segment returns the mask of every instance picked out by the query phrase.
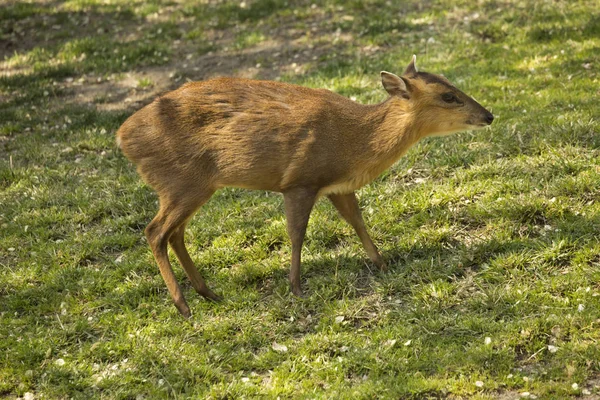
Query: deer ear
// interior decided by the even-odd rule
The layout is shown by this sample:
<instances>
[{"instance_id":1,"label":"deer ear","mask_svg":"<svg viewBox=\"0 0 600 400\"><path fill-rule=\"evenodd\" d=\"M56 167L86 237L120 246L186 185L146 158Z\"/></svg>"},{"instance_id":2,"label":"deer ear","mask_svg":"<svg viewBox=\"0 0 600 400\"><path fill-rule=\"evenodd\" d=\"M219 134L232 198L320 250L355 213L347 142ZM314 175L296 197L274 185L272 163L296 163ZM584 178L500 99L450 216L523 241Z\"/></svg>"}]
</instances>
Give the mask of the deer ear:
<instances>
[{"instance_id":1,"label":"deer ear","mask_svg":"<svg viewBox=\"0 0 600 400\"><path fill-rule=\"evenodd\" d=\"M409 64L403 74L405 76L417 75L418 71L416 67L416 55L413 55L411 62Z\"/></svg>"},{"instance_id":2,"label":"deer ear","mask_svg":"<svg viewBox=\"0 0 600 400\"><path fill-rule=\"evenodd\" d=\"M408 99L410 97L409 94L408 88L405 81L403 79L392 73L384 71L382 71L381 74L382 83L385 89L390 95L403 97Z\"/></svg>"}]
</instances>

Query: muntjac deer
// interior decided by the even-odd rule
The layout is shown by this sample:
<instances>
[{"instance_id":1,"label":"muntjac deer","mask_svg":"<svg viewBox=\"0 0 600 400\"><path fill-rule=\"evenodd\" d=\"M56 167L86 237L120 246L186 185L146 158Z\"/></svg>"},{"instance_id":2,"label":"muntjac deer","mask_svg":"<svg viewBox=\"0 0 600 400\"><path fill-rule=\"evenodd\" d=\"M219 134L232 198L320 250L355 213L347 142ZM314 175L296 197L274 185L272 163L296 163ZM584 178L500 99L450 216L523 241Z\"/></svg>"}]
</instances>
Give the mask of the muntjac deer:
<instances>
[{"instance_id":1,"label":"muntjac deer","mask_svg":"<svg viewBox=\"0 0 600 400\"><path fill-rule=\"evenodd\" d=\"M492 114L441 76L417 71L414 57L401 77L388 72L381 72L382 85L390 96L378 105L363 105L328 90L308 88L285 83L232 78L221 78L189 83L160 97L128 118L117 132L117 142L124 153L137 167L138 174L158 193L160 210L144 231L175 305L183 316L190 317L190 311L170 264L166 247L170 244L196 291L207 299L218 300L218 296L209 289L197 270L185 247L184 236L186 225L195 213L219 188L230 187L275 191L283 194L288 233L292 243L291 266L289 277L293 294L302 296L300 274L301 250L311 210L319 197L327 196L340 213L355 229L371 261L383 270L387 267L365 228L354 191L370 182L397 161L411 146L424 137L486 127L494 121Z\"/></svg>"}]
</instances>

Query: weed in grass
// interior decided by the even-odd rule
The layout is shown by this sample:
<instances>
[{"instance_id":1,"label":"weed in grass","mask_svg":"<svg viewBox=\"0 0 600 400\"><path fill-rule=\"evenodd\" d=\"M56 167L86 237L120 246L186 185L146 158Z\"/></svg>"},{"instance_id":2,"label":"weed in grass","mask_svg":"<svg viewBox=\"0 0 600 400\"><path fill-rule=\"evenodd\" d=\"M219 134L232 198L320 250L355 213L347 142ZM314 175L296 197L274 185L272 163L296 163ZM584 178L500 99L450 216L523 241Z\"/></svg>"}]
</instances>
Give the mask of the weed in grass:
<instances>
[{"instance_id":1,"label":"weed in grass","mask_svg":"<svg viewBox=\"0 0 600 400\"><path fill-rule=\"evenodd\" d=\"M154 85L151 79L149 78L141 78L143 79L139 79L137 83L137 87L141 89L146 89L150 88Z\"/></svg>"}]
</instances>

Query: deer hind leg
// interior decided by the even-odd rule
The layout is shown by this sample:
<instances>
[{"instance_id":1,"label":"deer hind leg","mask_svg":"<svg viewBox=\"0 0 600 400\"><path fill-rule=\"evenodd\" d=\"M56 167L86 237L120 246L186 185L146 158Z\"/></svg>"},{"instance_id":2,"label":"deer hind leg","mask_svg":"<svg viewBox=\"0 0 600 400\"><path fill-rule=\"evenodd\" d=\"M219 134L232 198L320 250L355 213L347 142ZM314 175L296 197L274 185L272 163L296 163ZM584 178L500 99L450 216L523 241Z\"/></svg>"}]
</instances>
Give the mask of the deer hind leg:
<instances>
[{"instance_id":1,"label":"deer hind leg","mask_svg":"<svg viewBox=\"0 0 600 400\"><path fill-rule=\"evenodd\" d=\"M351 193L349 194L332 194L328 196L329 198L340 214L354 229L359 237L369 257L373 263L377 265L380 270L384 271L387 269L386 265L373 242L372 241L367 231L363 220L355 193Z\"/></svg>"},{"instance_id":2,"label":"deer hind leg","mask_svg":"<svg viewBox=\"0 0 600 400\"><path fill-rule=\"evenodd\" d=\"M293 295L302 296L300 277L301 253L302 246L310 214L316 198L316 192L302 189L297 189L284 193L284 202L288 234L291 240L292 246L292 258L289 278Z\"/></svg>"},{"instance_id":3,"label":"deer hind leg","mask_svg":"<svg viewBox=\"0 0 600 400\"><path fill-rule=\"evenodd\" d=\"M191 282L193 287L197 293L206 298L215 301L221 300L221 298L209 289L197 269L185 247L184 238L185 228L188 222L184 222L174 231L169 240L169 242L175 253L179 261Z\"/></svg>"},{"instance_id":4,"label":"deer hind leg","mask_svg":"<svg viewBox=\"0 0 600 400\"><path fill-rule=\"evenodd\" d=\"M160 197L160 207L159 211L155 217L147 227L145 231L147 239L160 270L160 272L176 307L183 316L187 318L192 315L174 274L168 257L167 246L172 236L180 227L184 228L186 223L201 204L205 203L213 192L211 192L206 195L199 198L195 195L193 202L191 196L187 196L187 201L183 200L173 201L168 198ZM200 276L193 266L194 271L191 275L195 278ZM188 268L184 268L189 275ZM189 268L190 264L184 264Z\"/></svg>"}]
</instances>

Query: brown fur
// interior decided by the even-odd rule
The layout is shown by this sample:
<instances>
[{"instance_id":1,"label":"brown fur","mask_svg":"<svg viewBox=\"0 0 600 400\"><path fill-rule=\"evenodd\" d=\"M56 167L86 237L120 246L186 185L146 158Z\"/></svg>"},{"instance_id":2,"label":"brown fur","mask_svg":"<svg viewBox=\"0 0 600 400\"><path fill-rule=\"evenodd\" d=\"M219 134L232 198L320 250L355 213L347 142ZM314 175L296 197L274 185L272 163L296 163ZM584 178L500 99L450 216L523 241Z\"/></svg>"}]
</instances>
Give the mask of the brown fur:
<instances>
[{"instance_id":1,"label":"brown fur","mask_svg":"<svg viewBox=\"0 0 600 400\"><path fill-rule=\"evenodd\" d=\"M355 228L371 260L383 269L385 265L364 226L354 191L370 182L395 162L414 144L423 137L485 126L491 123L491 114L472 99L452 86L445 78L417 72L413 60L401 78L389 73L382 73L382 82L391 95L385 102L375 105L362 105L327 90L307 88L285 83L228 78L189 83L157 99L130 117L117 132L117 140L124 153L137 167L139 174L159 194L160 210L146 230L146 235L175 304L184 317L191 314L174 276L167 254L167 242L171 245L196 291L207 298L218 299L206 286L186 251L183 239L185 226L194 213L220 187L234 187L283 192L289 233L292 243L292 263L290 278L293 293L300 296L300 251L312 205L320 196L327 195L344 218ZM457 102L449 104L440 99L440 95L449 91L455 94Z\"/></svg>"}]
</instances>

